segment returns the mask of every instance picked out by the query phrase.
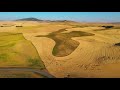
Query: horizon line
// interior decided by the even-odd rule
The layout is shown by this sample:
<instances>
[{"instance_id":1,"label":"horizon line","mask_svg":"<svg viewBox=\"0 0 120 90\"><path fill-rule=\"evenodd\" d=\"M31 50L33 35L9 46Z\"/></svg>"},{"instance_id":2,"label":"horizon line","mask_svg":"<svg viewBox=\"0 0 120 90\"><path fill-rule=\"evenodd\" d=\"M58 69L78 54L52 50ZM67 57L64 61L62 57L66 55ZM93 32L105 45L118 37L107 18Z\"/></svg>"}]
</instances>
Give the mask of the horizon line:
<instances>
[{"instance_id":1,"label":"horizon line","mask_svg":"<svg viewBox=\"0 0 120 90\"><path fill-rule=\"evenodd\" d=\"M70 21L82 23L120 23L120 21L81 21L73 20L61 19L54 20L48 19L43 19L32 17L27 17L29 18L25 17L27 18L20 18L12 20L0 20L1 21L15 21L22 19L34 18L39 20L48 21ZM21 21L22 21L23 20L21 20ZM25 20L24 19L24 21L25 21ZM26 19L26 21L27 21L27 20ZM32 21L32 20L31 19L31 21Z\"/></svg>"}]
</instances>

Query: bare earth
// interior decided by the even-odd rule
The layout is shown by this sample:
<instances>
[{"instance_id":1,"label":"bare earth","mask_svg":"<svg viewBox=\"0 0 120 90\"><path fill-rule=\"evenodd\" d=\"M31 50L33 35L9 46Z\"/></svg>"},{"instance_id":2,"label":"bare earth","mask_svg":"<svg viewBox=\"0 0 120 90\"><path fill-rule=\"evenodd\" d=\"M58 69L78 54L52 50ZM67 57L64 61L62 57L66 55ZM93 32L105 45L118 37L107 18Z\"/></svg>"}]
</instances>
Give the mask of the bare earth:
<instances>
[{"instance_id":1,"label":"bare earth","mask_svg":"<svg viewBox=\"0 0 120 90\"><path fill-rule=\"evenodd\" d=\"M94 30L100 30L104 28L100 27L97 27L100 25L96 24L93 26L88 25L87 27L74 27L71 25L55 23L45 23L29 22L25 22L23 25L23 29L25 24L27 26L36 25L40 25L40 27L35 28L31 28L23 30L22 29L22 28L18 30L16 27L0 27L0 32L19 32L23 33L23 34L26 39L31 41L36 48L41 58L44 63L47 70L54 76L58 78L63 78L68 76L68 74L70 78L94 78L98 77L99 78L106 78L113 77L115 78L120 77L120 46L116 46L113 44L120 43L120 29L112 29L108 30L96 31ZM70 55L63 57L57 57L52 54L52 51L55 45L55 41L49 38L45 37L35 37L38 35L46 35L52 32L57 31L64 28L67 28L67 31L63 32L65 33L73 31L82 31L94 34L96 35L92 36L75 37L71 39L78 41L80 44ZM20 24L22 22L13 22L16 24Z\"/></svg>"}]
</instances>

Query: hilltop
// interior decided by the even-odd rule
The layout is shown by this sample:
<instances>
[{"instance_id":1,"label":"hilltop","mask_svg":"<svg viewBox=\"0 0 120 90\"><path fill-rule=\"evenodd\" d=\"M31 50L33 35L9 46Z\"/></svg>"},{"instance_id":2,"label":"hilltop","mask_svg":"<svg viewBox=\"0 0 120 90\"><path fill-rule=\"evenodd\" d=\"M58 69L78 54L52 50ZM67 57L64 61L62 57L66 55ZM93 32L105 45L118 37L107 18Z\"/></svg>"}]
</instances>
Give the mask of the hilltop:
<instances>
[{"instance_id":1,"label":"hilltop","mask_svg":"<svg viewBox=\"0 0 120 90\"><path fill-rule=\"evenodd\" d=\"M66 20L43 20L31 17L29 18L25 18L14 20L17 21L36 21L49 22L74 22L76 21Z\"/></svg>"},{"instance_id":2,"label":"hilltop","mask_svg":"<svg viewBox=\"0 0 120 90\"><path fill-rule=\"evenodd\" d=\"M44 20L40 20L36 18L25 18L16 20L17 21L42 21Z\"/></svg>"}]
</instances>

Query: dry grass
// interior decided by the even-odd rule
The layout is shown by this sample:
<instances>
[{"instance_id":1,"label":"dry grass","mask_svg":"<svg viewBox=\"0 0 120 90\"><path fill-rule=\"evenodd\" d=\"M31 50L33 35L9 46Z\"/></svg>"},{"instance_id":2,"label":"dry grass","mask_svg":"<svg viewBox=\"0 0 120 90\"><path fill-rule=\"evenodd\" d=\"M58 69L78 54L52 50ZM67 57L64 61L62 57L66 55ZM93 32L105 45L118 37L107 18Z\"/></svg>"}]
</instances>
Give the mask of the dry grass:
<instances>
[{"instance_id":1,"label":"dry grass","mask_svg":"<svg viewBox=\"0 0 120 90\"><path fill-rule=\"evenodd\" d=\"M120 68L120 47L115 45L116 44L120 45L119 44L120 40L120 24L116 24L98 23L82 23L64 22L57 23L59 22L47 23L29 22L25 22L23 28L26 27L28 28L23 30L24 29L19 30L15 27L10 27L8 31L8 27L0 27L0 32L14 32L23 33L23 34L26 39L31 41L36 48L41 58L45 65L45 66L50 73L56 77L68 77L72 78L81 77L85 78L90 77L94 78L99 77L97 78L106 77L120 77L120 72L119 74ZM27 45L25 48L20 45L16 45L15 51L29 53L30 56L33 56ZM83 32L90 33L95 34L91 36L82 36L82 37L78 35L79 32ZM56 49L57 54L55 56L51 53L53 52L53 48L57 48ZM101 26L114 26L113 28L107 29ZM59 52L59 55L61 51L63 56L65 57L56 57ZM35 61L33 64L29 63L29 66L34 66L34 63L37 64L39 63ZM6 58L6 55L2 54L0 58ZM13 22L17 25L20 25L20 22ZM58 31L61 29L65 29L65 27L67 31ZM41 26L37 28L32 28L35 26ZM73 50L70 46L77 48ZM65 54L62 53L66 50L67 50ZM37 35L41 36L39 38L34 36L39 36ZM13 58L17 58L14 55L13 56ZM30 60L26 60L30 62L31 62L31 58ZM76 43L80 43L79 45ZM18 47L20 48L18 51ZM62 42L65 41L65 43ZM97 30L99 31L94 31ZM56 42L59 41L61 42ZM20 58L22 57L17 57ZM1 65L4 63L0 64ZM25 65L26 67L26 62Z\"/></svg>"}]
</instances>

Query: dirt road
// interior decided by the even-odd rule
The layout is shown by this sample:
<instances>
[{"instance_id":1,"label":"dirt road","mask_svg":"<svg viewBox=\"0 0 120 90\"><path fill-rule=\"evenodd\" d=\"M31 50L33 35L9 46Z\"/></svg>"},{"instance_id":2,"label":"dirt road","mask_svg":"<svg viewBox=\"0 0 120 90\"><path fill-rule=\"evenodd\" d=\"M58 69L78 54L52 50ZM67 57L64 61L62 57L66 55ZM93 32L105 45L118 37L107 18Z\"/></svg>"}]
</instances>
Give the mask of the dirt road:
<instances>
[{"instance_id":1,"label":"dirt road","mask_svg":"<svg viewBox=\"0 0 120 90\"><path fill-rule=\"evenodd\" d=\"M55 78L55 77L51 75L47 72L42 70L33 69L25 68L0 68L0 71L28 71L42 75L48 78Z\"/></svg>"}]
</instances>

